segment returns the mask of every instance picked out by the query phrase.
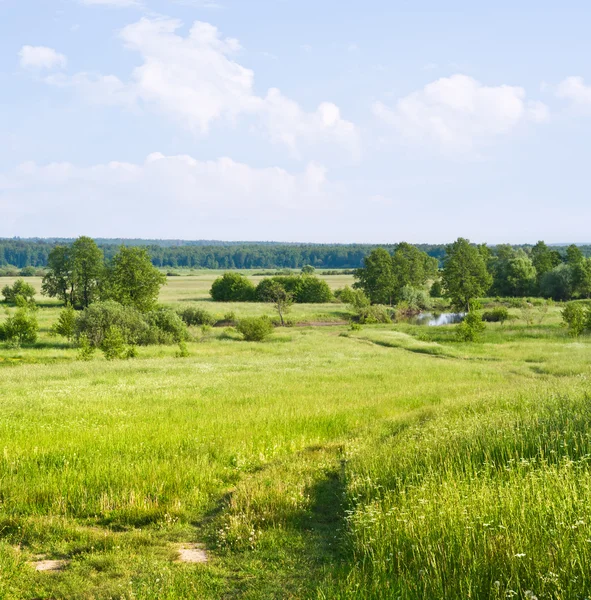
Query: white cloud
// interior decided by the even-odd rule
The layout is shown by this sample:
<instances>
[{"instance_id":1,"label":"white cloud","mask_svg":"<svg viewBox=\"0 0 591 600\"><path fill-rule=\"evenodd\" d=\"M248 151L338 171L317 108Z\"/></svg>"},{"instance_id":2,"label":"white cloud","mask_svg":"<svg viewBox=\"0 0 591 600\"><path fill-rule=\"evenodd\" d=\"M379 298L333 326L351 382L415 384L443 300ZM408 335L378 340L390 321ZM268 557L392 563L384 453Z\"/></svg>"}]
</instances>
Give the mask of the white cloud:
<instances>
[{"instance_id":1,"label":"white cloud","mask_svg":"<svg viewBox=\"0 0 591 600\"><path fill-rule=\"evenodd\" d=\"M21 67L31 69L45 69L64 68L67 64L67 60L64 55L51 48L42 46L36 46L24 45L19 52L20 63Z\"/></svg>"},{"instance_id":2,"label":"white cloud","mask_svg":"<svg viewBox=\"0 0 591 600\"><path fill-rule=\"evenodd\" d=\"M562 81L556 88L556 94L558 98L571 100L574 104L582 106L587 105L591 105L591 85L586 85L583 78L578 76L571 76Z\"/></svg>"},{"instance_id":3,"label":"white cloud","mask_svg":"<svg viewBox=\"0 0 591 600\"><path fill-rule=\"evenodd\" d=\"M14 171L0 176L0 209L4 217L0 225L0 236L23 235L77 235L82 231L93 235L204 238L219 237L241 239L252 237L272 238L280 229L283 235L292 230L294 223L307 223L311 214L335 214L337 194L327 180L324 168L310 163L303 172L293 174L279 168L254 168L227 158L210 161L200 161L188 156L166 156L156 152L140 164L114 162L81 168L70 163L58 163L40 166L35 163L24 163Z\"/></svg>"},{"instance_id":4,"label":"white cloud","mask_svg":"<svg viewBox=\"0 0 591 600\"><path fill-rule=\"evenodd\" d=\"M83 4L88 5L109 6L119 8L132 7L137 6L141 6L140 0L79 0Z\"/></svg>"},{"instance_id":5,"label":"white cloud","mask_svg":"<svg viewBox=\"0 0 591 600\"><path fill-rule=\"evenodd\" d=\"M547 120L549 116L548 108L542 102L526 102L524 88L505 85L489 87L466 75L457 74L447 78L441 78L427 85L422 89L398 100L393 109L380 102L376 102L373 107L374 114L380 119L395 128L403 138L414 143L435 145L445 153L462 153L471 151L479 144L486 144L495 137L509 133L519 124L528 120L539 122Z\"/></svg>"},{"instance_id":6,"label":"white cloud","mask_svg":"<svg viewBox=\"0 0 591 600\"><path fill-rule=\"evenodd\" d=\"M164 18L143 18L138 22L125 27L120 34L125 46L141 56L142 64L134 69L128 82L112 76L92 76L83 72L71 77L53 77L45 79L49 84L77 87L87 94L89 89L93 89L94 102L102 98L109 104L120 102L127 105L133 102L161 113L196 133L206 134L213 122L220 120L235 123L240 118L251 119L257 128L275 142L287 145L294 156L298 156L303 148L314 150L318 144L336 144L358 157L360 152L359 133L354 124L342 118L339 107L329 102L322 102L314 112L306 111L297 103L273 87L262 97L254 92L254 72L234 60L241 44L235 39L222 37L215 26L202 22L195 22L185 38L177 33L182 24L179 20Z\"/></svg>"}]
</instances>

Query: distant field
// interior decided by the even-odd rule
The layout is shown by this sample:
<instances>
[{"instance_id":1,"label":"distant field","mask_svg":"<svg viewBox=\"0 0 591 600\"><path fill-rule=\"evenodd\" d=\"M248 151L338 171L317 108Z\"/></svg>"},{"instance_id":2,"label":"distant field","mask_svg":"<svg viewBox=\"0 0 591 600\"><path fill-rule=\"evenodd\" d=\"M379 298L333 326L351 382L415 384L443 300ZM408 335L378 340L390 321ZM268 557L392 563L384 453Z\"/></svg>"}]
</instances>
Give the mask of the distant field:
<instances>
[{"instance_id":1,"label":"distant field","mask_svg":"<svg viewBox=\"0 0 591 600\"><path fill-rule=\"evenodd\" d=\"M176 358L176 347L140 347L137 360L107 362L99 353L91 362L76 361L76 349L48 334L60 308L50 305L40 308L41 338L37 347L15 350L0 346L0 598L127 599L456 599L546 598L566 600L591 596L591 469L590 338L570 339L560 324L560 306L554 306L528 327L517 308L509 310L516 319L504 325L490 324L479 344L456 343L453 326L431 328L400 323L350 330L348 326L278 328L266 343L246 343L231 329L194 330L188 358ZM232 309L239 315L273 313L267 304L216 304L207 299L214 272L190 277L170 277L161 301L176 306L198 301L219 316ZM337 321L347 316L346 305L294 306L293 320ZM203 564L177 562L180 544L199 544L209 560ZM32 565L41 560L64 561L57 572L36 572ZM325 278L336 288L352 282L348 275Z\"/></svg>"}]
</instances>

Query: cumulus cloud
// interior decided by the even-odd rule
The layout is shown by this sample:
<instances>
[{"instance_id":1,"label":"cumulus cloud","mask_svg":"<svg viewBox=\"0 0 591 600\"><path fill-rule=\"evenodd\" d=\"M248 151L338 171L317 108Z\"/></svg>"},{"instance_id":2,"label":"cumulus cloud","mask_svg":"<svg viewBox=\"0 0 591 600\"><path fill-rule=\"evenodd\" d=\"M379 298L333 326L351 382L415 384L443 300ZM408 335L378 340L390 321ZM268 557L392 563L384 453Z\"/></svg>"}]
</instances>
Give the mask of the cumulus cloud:
<instances>
[{"instance_id":1,"label":"cumulus cloud","mask_svg":"<svg viewBox=\"0 0 591 600\"><path fill-rule=\"evenodd\" d=\"M414 143L436 145L441 151L454 153L470 151L477 145L508 133L524 121L544 122L549 116L548 108L542 102L527 102L525 90L520 87L504 85L489 87L466 75L457 74L447 78L441 78L427 85L423 89L401 98L392 109L379 101L374 104L373 111L378 118L395 128L402 137Z\"/></svg>"},{"instance_id":2,"label":"cumulus cloud","mask_svg":"<svg viewBox=\"0 0 591 600\"><path fill-rule=\"evenodd\" d=\"M570 100L572 102L577 105L584 106L591 106L591 85L586 85L583 78L579 76L572 76L563 80L556 88L556 96L562 99Z\"/></svg>"},{"instance_id":3,"label":"cumulus cloud","mask_svg":"<svg viewBox=\"0 0 591 600\"><path fill-rule=\"evenodd\" d=\"M24 45L19 52L20 63L21 67L29 69L45 69L49 70L57 68L64 68L67 64L67 60L64 55L51 48L43 46L36 46Z\"/></svg>"},{"instance_id":4,"label":"cumulus cloud","mask_svg":"<svg viewBox=\"0 0 591 600\"><path fill-rule=\"evenodd\" d=\"M254 168L227 158L210 161L201 161L185 155L169 156L154 152L141 164L114 162L81 168L69 162L40 165L33 162L21 164L15 171L0 176L0 209L4 217L0 225L0 236L20 235L78 235L82 230L92 235L203 238L220 237L242 238L256 236L262 239L292 231L293 223L308 223L311 210L316 214L334 214L338 195L327 180L325 168L311 163L302 172L292 173L280 168ZM245 222L255 226L246 231Z\"/></svg>"},{"instance_id":5,"label":"cumulus cloud","mask_svg":"<svg viewBox=\"0 0 591 600\"><path fill-rule=\"evenodd\" d=\"M92 89L94 101L102 99L107 103L137 104L159 112L198 134L206 134L214 122L221 120L235 124L239 118L248 119L274 142L286 145L294 156L299 156L301 150L325 144L335 144L357 157L360 151L359 133L355 125L342 117L339 107L329 102L322 102L315 111L306 111L298 103L282 94L280 90L271 87L265 95L257 95L254 90L254 72L235 60L241 44L235 39L222 37L216 27L206 22L195 22L185 38L177 33L182 24L179 20L165 18L144 18L122 29L120 36L125 46L141 56L141 64L134 69L127 82L115 77L80 73L73 76L49 77L46 82L56 85L77 87L85 93Z\"/></svg>"}]
</instances>

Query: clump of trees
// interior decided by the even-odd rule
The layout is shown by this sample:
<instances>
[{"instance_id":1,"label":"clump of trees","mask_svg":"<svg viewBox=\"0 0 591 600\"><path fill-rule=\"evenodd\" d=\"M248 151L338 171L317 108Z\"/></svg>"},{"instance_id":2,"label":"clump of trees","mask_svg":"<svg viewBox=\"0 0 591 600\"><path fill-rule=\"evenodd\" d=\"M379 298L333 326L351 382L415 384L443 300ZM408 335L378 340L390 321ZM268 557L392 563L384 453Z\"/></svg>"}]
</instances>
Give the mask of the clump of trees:
<instances>
[{"instance_id":1,"label":"clump of trees","mask_svg":"<svg viewBox=\"0 0 591 600\"><path fill-rule=\"evenodd\" d=\"M14 305L17 303L17 299L21 298L27 302L34 302L35 291L34 287L22 279L19 279L14 282L12 286L7 285L2 288L2 294L6 303Z\"/></svg>"},{"instance_id":2,"label":"clump of trees","mask_svg":"<svg viewBox=\"0 0 591 600\"><path fill-rule=\"evenodd\" d=\"M76 308L86 308L98 301L113 300L125 306L132 306L143 312L153 309L156 305L161 286L165 284L167 278L153 266L146 248L121 246L110 262L106 263L102 251L90 237L80 237L70 246L55 246L48 255L48 270L42 281L42 294L59 299L65 304Z\"/></svg>"},{"instance_id":3,"label":"clump of trees","mask_svg":"<svg viewBox=\"0 0 591 600\"><path fill-rule=\"evenodd\" d=\"M210 291L210 295L214 301L229 302L268 302L271 294L279 285L287 293L291 295L292 301L296 303L324 303L332 301L334 297L330 288L325 281L307 272L297 275L280 275L268 278L262 279L256 287L249 279L239 273L229 272L215 280Z\"/></svg>"}]
</instances>

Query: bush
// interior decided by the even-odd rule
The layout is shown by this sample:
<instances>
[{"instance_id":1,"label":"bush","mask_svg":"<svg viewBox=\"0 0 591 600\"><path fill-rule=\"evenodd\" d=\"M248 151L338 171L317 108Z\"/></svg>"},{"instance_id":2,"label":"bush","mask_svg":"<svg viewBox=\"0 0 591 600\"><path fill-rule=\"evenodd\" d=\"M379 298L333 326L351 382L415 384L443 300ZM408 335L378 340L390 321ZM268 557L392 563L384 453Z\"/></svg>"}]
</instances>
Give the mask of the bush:
<instances>
[{"instance_id":1,"label":"bush","mask_svg":"<svg viewBox=\"0 0 591 600\"><path fill-rule=\"evenodd\" d=\"M227 302L244 302L253 301L255 296L255 286L246 277L238 273L232 273L228 272L213 282L210 292L211 297L214 301Z\"/></svg>"},{"instance_id":2,"label":"bush","mask_svg":"<svg viewBox=\"0 0 591 600\"><path fill-rule=\"evenodd\" d=\"M143 339L141 343L164 344L178 343L188 338L188 333L187 326L175 311L169 308L162 307L146 314L145 317L149 327L149 331L147 339Z\"/></svg>"},{"instance_id":3,"label":"bush","mask_svg":"<svg viewBox=\"0 0 591 600\"><path fill-rule=\"evenodd\" d=\"M298 289L294 297L294 301L297 303L328 303L333 299L333 295L329 285L323 280L309 275L301 277Z\"/></svg>"},{"instance_id":4,"label":"bush","mask_svg":"<svg viewBox=\"0 0 591 600\"><path fill-rule=\"evenodd\" d=\"M466 342L473 342L477 340L482 332L487 328L483 320L483 315L479 303L475 301L470 301L470 310L461 323L457 327L456 333L459 340Z\"/></svg>"},{"instance_id":5,"label":"bush","mask_svg":"<svg viewBox=\"0 0 591 600\"><path fill-rule=\"evenodd\" d=\"M355 291L348 286L345 286L344 288L336 290L334 293L335 297L344 303L349 304L353 304L355 297Z\"/></svg>"},{"instance_id":6,"label":"bush","mask_svg":"<svg viewBox=\"0 0 591 600\"><path fill-rule=\"evenodd\" d=\"M383 323L381 324L391 323L391 317L389 312L386 307L379 305L371 305L360 310L358 314L358 322L361 324L376 324Z\"/></svg>"},{"instance_id":7,"label":"bush","mask_svg":"<svg viewBox=\"0 0 591 600\"><path fill-rule=\"evenodd\" d=\"M271 301L269 297L274 295L274 291L279 284L289 295L290 293L295 302L300 289L302 280L301 276L295 276L290 275L286 276L277 276L261 280L257 286L256 291L256 299L261 302L266 302Z\"/></svg>"},{"instance_id":8,"label":"bush","mask_svg":"<svg viewBox=\"0 0 591 600\"><path fill-rule=\"evenodd\" d=\"M431 298L442 298L443 296L443 289L441 281L437 280L432 285L430 289L430 294Z\"/></svg>"},{"instance_id":9,"label":"bush","mask_svg":"<svg viewBox=\"0 0 591 600\"><path fill-rule=\"evenodd\" d=\"M214 325L216 322L216 318L207 311L201 308L194 306L189 306L179 311L178 314L184 323L189 326Z\"/></svg>"},{"instance_id":10,"label":"bush","mask_svg":"<svg viewBox=\"0 0 591 600\"><path fill-rule=\"evenodd\" d=\"M59 335L64 337L69 341L74 337L76 330L76 318L77 320L76 312L70 305L61 311L57 322L52 327L50 332L54 335Z\"/></svg>"},{"instance_id":11,"label":"bush","mask_svg":"<svg viewBox=\"0 0 591 600\"><path fill-rule=\"evenodd\" d=\"M175 355L178 358L185 358L190 356L190 354L186 343L184 340L179 342L179 347Z\"/></svg>"},{"instance_id":12,"label":"bush","mask_svg":"<svg viewBox=\"0 0 591 600\"><path fill-rule=\"evenodd\" d=\"M23 344L34 344L37 340L39 328L36 313L36 308L25 302L21 297L17 298L18 307L14 314L8 316L5 322L0 325L0 339L7 342L14 347L19 347Z\"/></svg>"},{"instance_id":13,"label":"bush","mask_svg":"<svg viewBox=\"0 0 591 600\"><path fill-rule=\"evenodd\" d=\"M569 335L576 337L580 336L583 332L591 326L591 311L588 305L581 302L571 302L566 305L562 311L563 322L568 328Z\"/></svg>"},{"instance_id":14,"label":"bush","mask_svg":"<svg viewBox=\"0 0 591 600\"><path fill-rule=\"evenodd\" d=\"M273 331L273 326L271 321L268 317L264 316L262 317L253 317L241 319L237 324L236 328L243 336L245 341L262 341L268 337Z\"/></svg>"},{"instance_id":15,"label":"bush","mask_svg":"<svg viewBox=\"0 0 591 600\"><path fill-rule=\"evenodd\" d=\"M401 300L407 304L410 309L417 313L431 308L431 302L429 297L425 291L420 289L414 288L410 286L404 286L401 291Z\"/></svg>"},{"instance_id":16,"label":"bush","mask_svg":"<svg viewBox=\"0 0 591 600\"><path fill-rule=\"evenodd\" d=\"M16 304L18 296L29 302L34 302L35 290L29 283L27 283L22 279L17 279L12 286L6 285L2 290L2 294L6 303L12 304Z\"/></svg>"},{"instance_id":17,"label":"bush","mask_svg":"<svg viewBox=\"0 0 591 600\"><path fill-rule=\"evenodd\" d=\"M116 326L110 326L106 332L102 341L101 348L107 360L115 360L124 356L125 348L125 339L121 330Z\"/></svg>"},{"instance_id":18,"label":"bush","mask_svg":"<svg viewBox=\"0 0 591 600\"><path fill-rule=\"evenodd\" d=\"M501 306L493 309L489 311L485 311L482 316L482 320L486 322L498 322L503 323L509 319L509 313L506 307Z\"/></svg>"},{"instance_id":19,"label":"bush","mask_svg":"<svg viewBox=\"0 0 591 600\"><path fill-rule=\"evenodd\" d=\"M150 339L150 327L142 314L135 308L131 306L124 306L114 301L96 302L83 310L79 315L76 322L76 330L75 337L79 342L81 335L85 335L90 345L96 348L101 348L108 331L114 327L118 329L126 344L147 344Z\"/></svg>"},{"instance_id":20,"label":"bush","mask_svg":"<svg viewBox=\"0 0 591 600\"><path fill-rule=\"evenodd\" d=\"M87 361L92 360L96 348L91 344L87 335L84 333L79 336L78 341L78 360Z\"/></svg>"}]
</instances>

